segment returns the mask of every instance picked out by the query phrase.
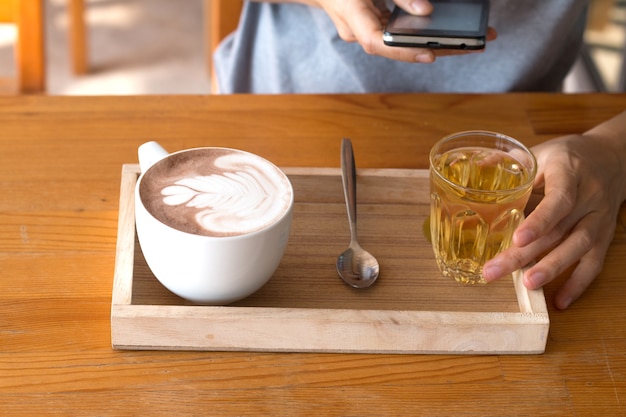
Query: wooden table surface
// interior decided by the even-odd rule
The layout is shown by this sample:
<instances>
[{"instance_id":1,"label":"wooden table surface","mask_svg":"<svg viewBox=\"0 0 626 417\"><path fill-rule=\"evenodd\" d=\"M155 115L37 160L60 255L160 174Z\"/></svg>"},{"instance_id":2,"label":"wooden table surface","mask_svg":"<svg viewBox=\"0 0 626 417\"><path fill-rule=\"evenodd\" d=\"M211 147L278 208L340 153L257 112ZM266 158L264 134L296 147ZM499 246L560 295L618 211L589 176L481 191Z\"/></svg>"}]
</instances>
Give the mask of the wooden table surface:
<instances>
[{"instance_id":1,"label":"wooden table surface","mask_svg":"<svg viewBox=\"0 0 626 417\"><path fill-rule=\"evenodd\" d=\"M352 137L359 167L386 168L426 168L429 147L444 134L478 127L507 133L531 145L559 135L580 132L626 109L626 95L571 95L515 94L501 95L198 96L92 97L1 97L0 106L0 416L69 415L142 415L160 416L213 415L331 416L501 415L624 415L626 411L626 278L626 237L623 211L602 273L580 301L566 311L556 311L550 301L557 285L546 287L551 324L546 352L541 355L484 356L144 351L119 351L111 349L110 312L122 164L136 162L136 147L147 140L157 140L170 150L209 145L237 147L263 155L281 166L338 167L341 136Z\"/></svg>"}]
</instances>

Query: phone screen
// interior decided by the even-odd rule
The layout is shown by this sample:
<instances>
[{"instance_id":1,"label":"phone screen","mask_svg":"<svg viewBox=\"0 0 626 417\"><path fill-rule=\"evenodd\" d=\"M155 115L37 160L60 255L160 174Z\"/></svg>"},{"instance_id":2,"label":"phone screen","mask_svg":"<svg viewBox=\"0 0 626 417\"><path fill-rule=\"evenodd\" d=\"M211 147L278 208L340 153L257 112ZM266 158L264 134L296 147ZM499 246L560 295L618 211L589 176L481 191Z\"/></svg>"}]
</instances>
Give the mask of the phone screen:
<instances>
[{"instance_id":1,"label":"phone screen","mask_svg":"<svg viewBox=\"0 0 626 417\"><path fill-rule=\"evenodd\" d=\"M413 16L403 11L397 15L396 19L392 20L387 29L388 31L399 30L420 30L451 31L476 32L480 30L482 10L482 5L475 3L436 3L433 12L430 16Z\"/></svg>"}]
</instances>

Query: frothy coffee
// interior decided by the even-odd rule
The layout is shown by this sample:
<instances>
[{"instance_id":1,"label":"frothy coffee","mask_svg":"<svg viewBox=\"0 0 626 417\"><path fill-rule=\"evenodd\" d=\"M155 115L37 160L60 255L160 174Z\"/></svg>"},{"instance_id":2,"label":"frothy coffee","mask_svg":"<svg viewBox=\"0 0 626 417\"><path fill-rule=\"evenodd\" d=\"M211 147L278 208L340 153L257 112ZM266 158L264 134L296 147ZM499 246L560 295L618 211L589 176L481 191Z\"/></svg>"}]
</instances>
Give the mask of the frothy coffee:
<instances>
[{"instance_id":1,"label":"frothy coffee","mask_svg":"<svg viewBox=\"0 0 626 417\"><path fill-rule=\"evenodd\" d=\"M141 200L148 211L161 222L178 230L193 234L209 236L233 236L246 234L263 229L279 220L287 211L291 203L293 192L289 181L284 173L274 165L255 155L242 151L223 148L200 148L170 155L147 170L141 182L139 192Z\"/></svg>"}]
</instances>

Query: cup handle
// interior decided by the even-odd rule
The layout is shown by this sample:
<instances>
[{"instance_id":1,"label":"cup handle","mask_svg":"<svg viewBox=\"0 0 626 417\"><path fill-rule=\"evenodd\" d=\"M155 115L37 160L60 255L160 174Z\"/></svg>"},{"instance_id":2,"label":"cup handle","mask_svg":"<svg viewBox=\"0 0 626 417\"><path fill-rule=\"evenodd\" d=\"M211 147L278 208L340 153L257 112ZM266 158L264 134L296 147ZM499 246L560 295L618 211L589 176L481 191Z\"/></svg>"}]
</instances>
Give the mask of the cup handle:
<instances>
[{"instance_id":1,"label":"cup handle","mask_svg":"<svg viewBox=\"0 0 626 417\"><path fill-rule=\"evenodd\" d=\"M138 151L138 157L141 173L145 172L153 165L160 160L164 158L169 154L160 144L155 141L151 141L143 144L139 146Z\"/></svg>"}]
</instances>

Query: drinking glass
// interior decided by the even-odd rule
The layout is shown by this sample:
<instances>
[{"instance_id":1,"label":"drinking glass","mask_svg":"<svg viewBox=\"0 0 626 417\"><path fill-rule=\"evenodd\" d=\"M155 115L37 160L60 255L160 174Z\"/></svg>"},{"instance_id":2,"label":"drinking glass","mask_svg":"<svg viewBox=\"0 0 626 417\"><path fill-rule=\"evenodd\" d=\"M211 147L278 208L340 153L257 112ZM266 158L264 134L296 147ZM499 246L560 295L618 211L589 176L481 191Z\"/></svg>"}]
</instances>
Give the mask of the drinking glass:
<instances>
[{"instance_id":1,"label":"drinking glass","mask_svg":"<svg viewBox=\"0 0 626 417\"><path fill-rule=\"evenodd\" d=\"M503 134L477 130L457 133L443 138L430 151L430 183L431 203L430 230L433 248L437 264L444 275L466 284L483 283L482 269L485 262L510 246L513 233L524 218L524 209L528 201L537 169L536 159L530 150L519 141Z\"/></svg>"}]
</instances>

